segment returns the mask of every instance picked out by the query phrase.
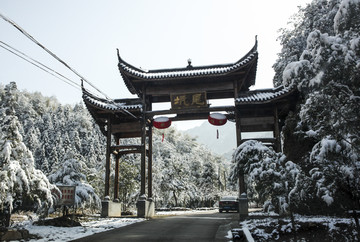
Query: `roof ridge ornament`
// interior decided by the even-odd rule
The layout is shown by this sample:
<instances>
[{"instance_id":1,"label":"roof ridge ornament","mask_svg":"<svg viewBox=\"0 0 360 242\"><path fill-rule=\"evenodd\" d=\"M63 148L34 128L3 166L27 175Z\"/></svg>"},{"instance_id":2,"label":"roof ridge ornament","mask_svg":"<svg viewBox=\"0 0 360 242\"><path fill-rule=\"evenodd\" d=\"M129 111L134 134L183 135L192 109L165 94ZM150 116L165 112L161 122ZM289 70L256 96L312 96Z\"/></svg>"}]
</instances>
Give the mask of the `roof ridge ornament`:
<instances>
[{"instance_id":1,"label":"roof ridge ornament","mask_svg":"<svg viewBox=\"0 0 360 242\"><path fill-rule=\"evenodd\" d=\"M187 61L188 63L187 69L188 68L193 68L192 64L191 66L192 60L190 57Z\"/></svg>"}]
</instances>

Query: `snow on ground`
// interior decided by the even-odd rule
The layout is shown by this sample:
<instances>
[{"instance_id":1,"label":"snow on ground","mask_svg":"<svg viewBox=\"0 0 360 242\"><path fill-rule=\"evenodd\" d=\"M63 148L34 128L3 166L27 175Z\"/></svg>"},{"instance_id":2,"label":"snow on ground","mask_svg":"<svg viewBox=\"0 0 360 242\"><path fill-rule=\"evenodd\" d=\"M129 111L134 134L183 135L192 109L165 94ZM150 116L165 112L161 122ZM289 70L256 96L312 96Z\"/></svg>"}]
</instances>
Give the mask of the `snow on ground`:
<instances>
[{"instance_id":1,"label":"snow on ground","mask_svg":"<svg viewBox=\"0 0 360 242\"><path fill-rule=\"evenodd\" d=\"M41 226L33 225L33 221L30 220L26 220L22 222L16 222L12 227L28 229L29 233L41 237L41 239L31 240L30 241L44 242L49 241L61 242L66 241L77 239L88 236L98 233L136 223L145 221L147 219L139 218L108 218L94 217L91 221L87 222L81 222L82 226L80 227L63 227L45 226ZM218 210L188 210L184 211L167 211L157 212L156 215L161 216L182 215L187 214L212 213L218 212Z\"/></svg>"},{"instance_id":2,"label":"snow on ground","mask_svg":"<svg viewBox=\"0 0 360 242\"><path fill-rule=\"evenodd\" d=\"M87 222L81 222L82 226L74 227L63 227L45 226L41 226L33 225L33 221L26 221L21 223L16 226L21 227L28 230L30 234L34 234L42 238L41 239L31 240L29 241L56 241L67 241L77 239L95 234L101 232L125 226L135 223L144 221L146 219L138 218L100 218L100 217L95 220Z\"/></svg>"},{"instance_id":3,"label":"snow on ground","mask_svg":"<svg viewBox=\"0 0 360 242\"><path fill-rule=\"evenodd\" d=\"M247 228L251 231L253 237L255 235L259 238L265 239L263 241L271 240L275 237L277 237L279 233L291 233L292 227L290 218L280 218L283 222L282 227L274 226L274 224L278 224L280 217L276 218L278 215L258 212L258 213L249 214L251 219L240 222L240 227ZM326 226L329 233L335 233L342 230L341 226L349 227L354 226L354 222L353 218L345 218L326 216L311 216L295 215L295 221L299 229L300 223L319 224ZM273 228L273 230L269 230L268 228ZM254 217L259 216L259 219ZM353 236L356 237L356 235Z\"/></svg>"}]
</instances>

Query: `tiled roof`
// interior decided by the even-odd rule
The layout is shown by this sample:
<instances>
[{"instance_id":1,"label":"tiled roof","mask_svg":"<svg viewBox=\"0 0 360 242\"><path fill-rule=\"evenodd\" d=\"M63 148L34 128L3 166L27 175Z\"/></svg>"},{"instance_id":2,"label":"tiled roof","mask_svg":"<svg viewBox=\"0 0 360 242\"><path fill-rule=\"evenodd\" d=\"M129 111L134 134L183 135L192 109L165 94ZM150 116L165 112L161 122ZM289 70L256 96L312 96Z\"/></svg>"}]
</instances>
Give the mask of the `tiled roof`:
<instances>
[{"instance_id":1,"label":"tiled roof","mask_svg":"<svg viewBox=\"0 0 360 242\"><path fill-rule=\"evenodd\" d=\"M140 110L142 109L142 105L141 100L137 99L127 99L109 100L100 98L95 96L84 89L83 90L83 98L84 102L100 109L112 111L131 110Z\"/></svg>"},{"instance_id":2,"label":"tiled roof","mask_svg":"<svg viewBox=\"0 0 360 242\"><path fill-rule=\"evenodd\" d=\"M124 80L126 85L131 93L138 94L138 91L130 79L135 78L135 79L150 80L162 80L191 78L220 76L235 72L238 70L241 70L249 64L257 63L258 54L257 49L257 39L254 45L250 51L243 57L238 61L234 63L228 64L205 66L194 67L190 65L184 68L169 69L153 70L149 70L149 71L137 68L129 64L121 58L118 49L118 59L119 61L118 66L121 74Z\"/></svg>"},{"instance_id":3,"label":"tiled roof","mask_svg":"<svg viewBox=\"0 0 360 242\"><path fill-rule=\"evenodd\" d=\"M247 64L252 60L257 57L257 50L250 53L244 58L233 64L223 65L209 66L197 67L193 67L181 69L173 69L161 70L145 71L134 67L128 64L122 60L119 64L119 68L131 75L144 79L162 79L190 77L194 77L212 75L219 75L231 72L236 70Z\"/></svg>"},{"instance_id":4,"label":"tiled roof","mask_svg":"<svg viewBox=\"0 0 360 242\"><path fill-rule=\"evenodd\" d=\"M244 93L238 98L236 99L236 103L238 104L263 103L270 102L276 99L283 97L292 93L296 90L296 86L288 86L290 87L278 86L280 87L266 89L262 89L251 91Z\"/></svg>"}]
</instances>

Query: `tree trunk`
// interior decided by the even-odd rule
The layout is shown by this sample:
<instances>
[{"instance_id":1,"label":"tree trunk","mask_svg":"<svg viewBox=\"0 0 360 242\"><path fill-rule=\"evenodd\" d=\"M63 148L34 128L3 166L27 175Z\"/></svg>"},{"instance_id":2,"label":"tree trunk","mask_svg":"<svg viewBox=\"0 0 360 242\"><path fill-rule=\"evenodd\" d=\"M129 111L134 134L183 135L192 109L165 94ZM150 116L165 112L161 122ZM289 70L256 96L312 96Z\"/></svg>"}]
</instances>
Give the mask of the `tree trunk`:
<instances>
[{"instance_id":1,"label":"tree trunk","mask_svg":"<svg viewBox=\"0 0 360 242\"><path fill-rule=\"evenodd\" d=\"M176 194L175 190L173 191L175 202L175 207L179 206L178 205L177 197Z\"/></svg>"},{"instance_id":2,"label":"tree trunk","mask_svg":"<svg viewBox=\"0 0 360 242\"><path fill-rule=\"evenodd\" d=\"M6 228L10 226L10 219L11 215L10 210L6 205L2 211L0 211L0 228Z\"/></svg>"}]
</instances>

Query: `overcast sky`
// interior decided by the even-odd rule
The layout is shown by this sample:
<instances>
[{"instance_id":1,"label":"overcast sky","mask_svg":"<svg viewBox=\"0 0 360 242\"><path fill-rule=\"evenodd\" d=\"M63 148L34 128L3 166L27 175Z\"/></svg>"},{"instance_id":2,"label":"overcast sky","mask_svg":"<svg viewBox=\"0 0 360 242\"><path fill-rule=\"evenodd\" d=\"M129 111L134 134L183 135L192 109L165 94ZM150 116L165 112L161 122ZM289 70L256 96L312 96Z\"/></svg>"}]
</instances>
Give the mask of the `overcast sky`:
<instances>
[{"instance_id":1,"label":"overcast sky","mask_svg":"<svg viewBox=\"0 0 360 242\"><path fill-rule=\"evenodd\" d=\"M118 71L116 49L118 48L123 59L134 66L146 69L157 69L187 67L187 59L191 58L193 66L233 63L245 55L254 46L256 34L258 41L259 60L257 70L256 88L265 88L272 87L273 72L272 67L280 50L280 46L276 39L278 35L277 30L285 26L290 16L298 10L297 6L306 4L311 0L236 0L220 0L216 1L204 0L127 0L63 0L59 1L37 0L0 0L0 13L14 21L23 28L42 44L57 55L111 98L126 98L133 97L126 88ZM60 102L74 104L82 101L80 91L28 63L0 47L0 84L5 85L12 81L16 82L19 90L38 91L47 96L55 96ZM0 18L0 40L52 68L76 82L80 83L79 78L8 23ZM88 85L84 86L95 92Z\"/></svg>"}]
</instances>

